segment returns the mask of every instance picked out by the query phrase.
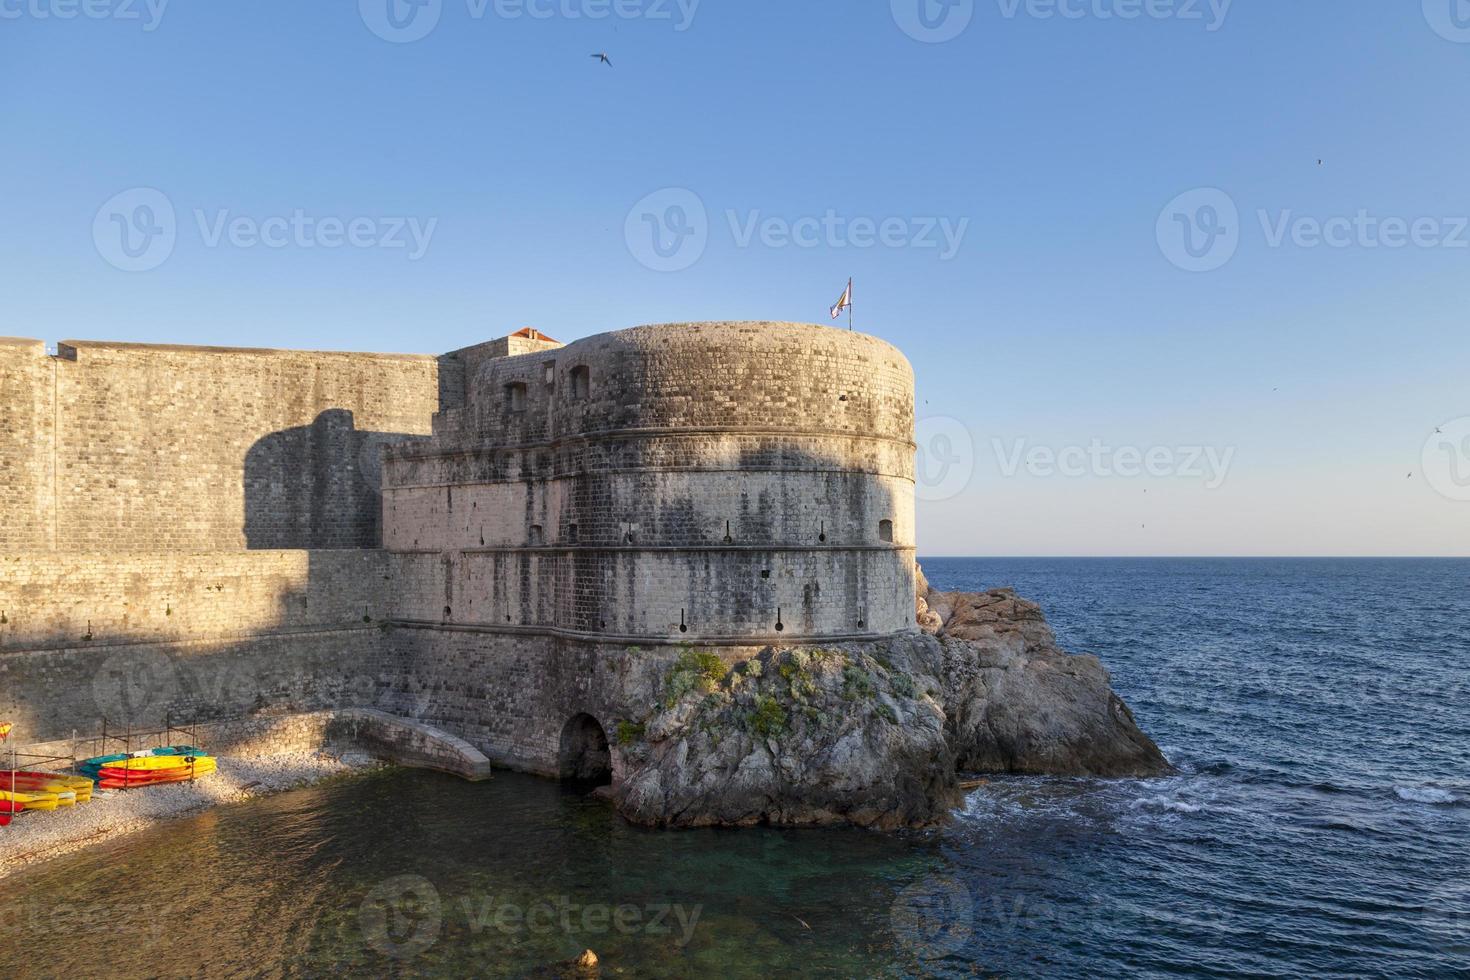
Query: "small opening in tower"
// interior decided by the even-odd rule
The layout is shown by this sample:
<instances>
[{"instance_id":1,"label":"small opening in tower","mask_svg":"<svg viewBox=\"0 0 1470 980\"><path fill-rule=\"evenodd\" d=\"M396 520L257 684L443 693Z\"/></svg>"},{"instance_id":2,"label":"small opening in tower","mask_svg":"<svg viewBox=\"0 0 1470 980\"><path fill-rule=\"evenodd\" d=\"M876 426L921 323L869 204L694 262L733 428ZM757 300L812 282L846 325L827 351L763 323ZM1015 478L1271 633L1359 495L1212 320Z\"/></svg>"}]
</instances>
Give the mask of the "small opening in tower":
<instances>
[{"instance_id":1,"label":"small opening in tower","mask_svg":"<svg viewBox=\"0 0 1470 980\"><path fill-rule=\"evenodd\" d=\"M723 539L723 543L728 544L734 543L731 533L731 526L729 521L727 519L726 524L725 534Z\"/></svg>"},{"instance_id":2,"label":"small opening in tower","mask_svg":"<svg viewBox=\"0 0 1470 980\"><path fill-rule=\"evenodd\" d=\"M781 617L781 610L778 606L777 615L777 620L775 624L775 628L777 632L784 631L784 624Z\"/></svg>"},{"instance_id":3,"label":"small opening in tower","mask_svg":"<svg viewBox=\"0 0 1470 980\"><path fill-rule=\"evenodd\" d=\"M763 579L769 579L770 575L770 569L762 569L759 576Z\"/></svg>"},{"instance_id":4,"label":"small opening in tower","mask_svg":"<svg viewBox=\"0 0 1470 980\"><path fill-rule=\"evenodd\" d=\"M526 384L517 382L505 385L505 401L507 412L518 413L525 411L526 405Z\"/></svg>"},{"instance_id":5,"label":"small opening in tower","mask_svg":"<svg viewBox=\"0 0 1470 980\"><path fill-rule=\"evenodd\" d=\"M884 519L879 522L879 537L881 541L888 542L893 542L893 525L891 520Z\"/></svg>"},{"instance_id":6,"label":"small opening in tower","mask_svg":"<svg viewBox=\"0 0 1470 980\"><path fill-rule=\"evenodd\" d=\"M531 545L542 545L544 538L544 534L543 527L537 523L530 526L529 539Z\"/></svg>"},{"instance_id":7,"label":"small opening in tower","mask_svg":"<svg viewBox=\"0 0 1470 980\"><path fill-rule=\"evenodd\" d=\"M680 633L688 633L688 627L685 620L686 616L686 610L681 607L681 613L679 629Z\"/></svg>"},{"instance_id":8,"label":"small opening in tower","mask_svg":"<svg viewBox=\"0 0 1470 980\"><path fill-rule=\"evenodd\" d=\"M577 366L570 371L571 397L577 400L583 400L588 398L590 393L590 369L586 366Z\"/></svg>"},{"instance_id":9,"label":"small opening in tower","mask_svg":"<svg viewBox=\"0 0 1470 980\"><path fill-rule=\"evenodd\" d=\"M818 539L820 542L825 543L827 539L825 532L825 522L822 522Z\"/></svg>"},{"instance_id":10,"label":"small opening in tower","mask_svg":"<svg viewBox=\"0 0 1470 980\"><path fill-rule=\"evenodd\" d=\"M570 543L577 543L579 530L577 524L567 524L567 541Z\"/></svg>"}]
</instances>

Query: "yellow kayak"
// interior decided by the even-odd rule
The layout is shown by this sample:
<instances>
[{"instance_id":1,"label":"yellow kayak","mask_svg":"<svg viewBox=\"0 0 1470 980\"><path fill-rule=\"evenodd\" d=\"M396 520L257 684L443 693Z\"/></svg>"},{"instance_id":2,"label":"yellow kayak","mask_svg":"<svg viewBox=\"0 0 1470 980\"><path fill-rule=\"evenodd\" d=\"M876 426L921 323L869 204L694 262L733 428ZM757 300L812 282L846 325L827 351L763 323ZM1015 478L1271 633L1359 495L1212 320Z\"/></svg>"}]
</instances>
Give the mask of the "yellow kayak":
<instances>
[{"instance_id":1,"label":"yellow kayak","mask_svg":"<svg viewBox=\"0 0 1470 980\"><path fill-rule=\"evenodd\" d=\"M55 810L62 805L58 794L46 792L26 793L12 793L6 790L0 790L0 801L11 801L23 803L26 810L45 811ZM70 805L75 802L74 796L70 803L64 805Z\"/></svg>"},{"instance_id":2,"label":"yellow kayak","mask_svg":"<svg viewBox=\"0 0 1470 980\"><path fill-rule=\"evenodd\" d=\"M154 771L180 769L188 769L192 766L197 771L209 771L215 769L215 759L211 756L146 756L106 763L104 768L117 770Z\"/></svg>"},{"instance_id":3,"label":"yellow kayak","mask_svg":"<svg viewBox=\"0 0 1470 980\"><path fill-rule=\"evenodd\" d=\"M19 793L53 793L58 795L70 793L74 802L80 803L89 802L93 791L93 780L83 777L45 772L0 770L0 788ZM70 804L63 802L62 806Z\"/></svg>"}]
</instances>

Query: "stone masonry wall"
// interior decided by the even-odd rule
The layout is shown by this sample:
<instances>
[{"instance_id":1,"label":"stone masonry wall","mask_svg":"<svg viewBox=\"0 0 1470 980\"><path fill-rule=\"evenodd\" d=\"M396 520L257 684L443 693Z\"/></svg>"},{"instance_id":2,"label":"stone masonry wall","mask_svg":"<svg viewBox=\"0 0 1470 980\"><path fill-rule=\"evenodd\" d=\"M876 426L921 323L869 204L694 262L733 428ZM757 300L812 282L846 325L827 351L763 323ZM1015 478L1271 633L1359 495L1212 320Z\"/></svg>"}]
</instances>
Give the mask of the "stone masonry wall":
<instances>
[{"instance_id":1,"label":"stone masonry wall","mask_svg":"<svg viewBox=\"0 0 1470 980\"><path fill-rule=\"evenodd\" d=\"M111 728L158 726L165 720L210 721L352 706L372 706L402 686L402 674L387 647L384 621L391 611L393 557L381 551L261 552L203 554L61 555L42 553L0 556L0 717L17 723L16 741L35 742L100 731L104 717Z\"/></svg>"},{"instance_id":2,"label":"stone masonry wall","mask_svg":"<svg viewBox=\"0 0 1470 980\"><path fill-rule=\"evenodd\" d=\"M565 726L586 713L615 739L618 722L643 716L641 698L688 642L736 661L773 642L864 641L913 628L913 373L899 351L871 337L818 327L768 323L663 325L600 335L567 346L509 338L435 358L67 342L51 357L37 341L0 341L0 717L15 722L22 745L173 719L262 742L317 739L323 711L370 707L446 729L505 765L555 775Z\"/></svg>"},{"instance_id":3,"label":"stone masonry wall","mask_svg":"<svg viewBox=\"0 0 1470 980\"><path fill-rule=\"evenodd\" d=\"M441 407L441 387L463 387L452 375L462 362L430 356L160 346L78 341L62 343L57 357L48 357L39 341L0 342L0 552L43 549L100 552L376 547L380 541L380 445L429 431L432 414Z\"/></svg>"},{"instance_id":4,"label":"stone masonry wall","mask_svg":"<svg viewBox=\"0 0 1470 980\"><path fill-rule=\"evenodd\" d=\"M390 447L385 461L385 548L419 560L404 564L403 616L416 621L593 639L736 644L760 641L877 637L913 628L913 374L903 354L877 338L829 328L783 323L701 323L648 326L598 335L558 348L478 361L469 371L464 405L436 415L433 437Z\"/></svg>"},{"instance_id":5,"label":"stone masonry wall","mask_svg":"<svg viewBox=\"0 0 1470 980\"><path fill-rule=\"evenodd\" d=\"M0 553L51 548L53 527L52 453L55 383L55 366L41 341L0 338Z\"/></svg>"},{"instance_id":6,"label":"stone masonry wall","mask_svg":"<svg viewBox=\"0 0 1470 980\"><path fill-rule=\"evenodd\" d=\"M266 634L360 626L386 621L392 613L391 556L378 550L276 551L188 554L153 552L127 554L29 553L0 556L0 652L91 645L251 637Z\"/></svg>"}]
</instances>

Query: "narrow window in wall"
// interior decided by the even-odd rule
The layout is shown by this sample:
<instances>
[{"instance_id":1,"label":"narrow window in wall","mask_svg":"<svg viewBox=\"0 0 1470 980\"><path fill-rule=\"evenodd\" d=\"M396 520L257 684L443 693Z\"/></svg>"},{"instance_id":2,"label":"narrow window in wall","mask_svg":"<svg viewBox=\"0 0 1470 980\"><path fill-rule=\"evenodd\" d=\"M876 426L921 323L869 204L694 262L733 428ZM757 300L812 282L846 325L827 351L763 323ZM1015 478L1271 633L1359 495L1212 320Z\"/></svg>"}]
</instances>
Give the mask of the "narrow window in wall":
<instances>
[{"instance_id":1,"label":"narrow window in wall","mask_svg":"<svg viewBox=\"0 0 1470 980\"><path fill-rule=\"evenodd\" d=\"M588 398L590 393L590 369L586 366L573 367L570 373L571 397L576 400L584 400Z\"/></svg>"},{"instance_id":2,"label":"narrow window in wall","mask_svg":"<svg viewBox=\"0 0 1470 980\"><path fill-rule=\"evenodd\" d=\"M574 524L569 524L567 527L567 541L570 543L578 543L578 525Z\"/></svg>"},{"instance_id":3,"label":"narrow window in wall","mask_svg":"<svg viewBox=\"0 0 1470 980\"><path fill-rule=\"evenodd\" d=\"M516 382L505 385L505 405L508 412L515 413L524 412L526 407L526 384Z\"/></svg>"},{"instance_id":4,"label":"narrow window in wall","mask_svg":"<svg viewBox=\"0 0 1470 980\"><path fill-rule=\"evenodd\" d=\"M555 361L550 361L545 363L545 372L544 376L546 385L550 387L554 385L555 377Z\"/></svg>"},{"instance_id":5,"label":"narrow window in wall","mask_svg":"<svg viewBox=\"0 0 1470 980\"><path fill-rule=\"evenodd\" d=\"M529 539L529 543L534 546L538 546L544 543L544 537L543 526L536 524L530 526Z\"/></svg>"},{"instance_id":6,"label":"narrow window in wall","mask_svg":"<svg viewBox=\"0 0 1470 980\"><path fill-rule=\"evenodd\" d=\"M882 542L893 542L893 526L892 521L887 519L879 521L879 537Z\"/></svg>"}]
</instances>

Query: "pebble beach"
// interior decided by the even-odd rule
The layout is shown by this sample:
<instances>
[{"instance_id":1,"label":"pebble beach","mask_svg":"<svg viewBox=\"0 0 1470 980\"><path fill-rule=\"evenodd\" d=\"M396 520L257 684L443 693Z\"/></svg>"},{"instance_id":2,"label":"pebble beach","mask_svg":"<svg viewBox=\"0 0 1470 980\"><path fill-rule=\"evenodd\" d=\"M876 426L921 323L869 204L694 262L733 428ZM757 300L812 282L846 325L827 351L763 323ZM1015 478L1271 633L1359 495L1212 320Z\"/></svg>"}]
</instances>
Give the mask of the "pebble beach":
<instances>
[{"instance_id":1,"label":"pebble beach","mask_svg":"<svg viewBox=\"0 0 1470 980\"><path fill-rule=\"evenodd\" d=\"M194 782L162 785L124 791L95 791L90 802L46 812L22 813L7 827L0 828L0 880L36 863L153 826L160 822L191 815L210 808L309 785L372 765L368 758L351 753L340 757L318 752L299 752L260 757L219 757L219 770Z\"/></svg>"}]
</instances>

